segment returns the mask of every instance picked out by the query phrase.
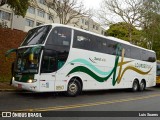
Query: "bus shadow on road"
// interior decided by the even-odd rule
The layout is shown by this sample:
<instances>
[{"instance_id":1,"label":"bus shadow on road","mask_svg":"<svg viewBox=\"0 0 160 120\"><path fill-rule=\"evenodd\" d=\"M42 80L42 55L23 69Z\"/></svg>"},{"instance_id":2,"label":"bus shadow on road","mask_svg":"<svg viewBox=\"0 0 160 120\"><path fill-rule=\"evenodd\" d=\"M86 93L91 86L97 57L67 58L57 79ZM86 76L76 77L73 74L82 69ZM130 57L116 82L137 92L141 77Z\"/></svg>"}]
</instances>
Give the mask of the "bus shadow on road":
<instances>
[{"instance_id":1,"label":"bus shadow on road","mask_svg":"<svg viewBox=\"0 0 160 120\"><path fill-rule=\"evenodd\" d=\"M65 93L61 92L60 93L50 92L33 92L22 90L24 91L18 91L14 93L15 95L24 97L29 98L41 99L52 98L62 97L66 96Z\"/></svg>"},{"instance_id":2,"label":"bus shadow on road","mask_svg":"<svg viewBox=\"0 0 160 120\"><path fill-rule=\"evenodd\" d=\"M133 90L127 89L108 89L110 90L105 90L91 91L85 91L81 94L84 95L103 95L107 94L105 95L110 94L121 94L128 93L132 94L133 93L137 94L139 93L142 94L140 93L152 92L155 90L151 89L146 89L145 91L139 92L140 91L136 92L131 91Z\"/></svg>"},{"instance_id":3,"label":"bus shadow on road","mask_svg":"<svg viewBox=\"0 0 160 120\"><path fill-rule=\"evenodd\" d=\"M153 88L149 88L142 92L133 92L129 89L120 89L104 90L100 90L96 91L98 90L90 91L84 91L78 96L102 96L114 94L115 95L131 94L138 94L136 95L151 93L155 91L155 90L159 88L155 87ZM44 92L40 93L25 91L26 90L22 90L20 91L15 91L14 94L20 96L28 98L41 99L51 98L54 99L59 98L68 97L65 92Z\"/></svg>"}]
</instances>

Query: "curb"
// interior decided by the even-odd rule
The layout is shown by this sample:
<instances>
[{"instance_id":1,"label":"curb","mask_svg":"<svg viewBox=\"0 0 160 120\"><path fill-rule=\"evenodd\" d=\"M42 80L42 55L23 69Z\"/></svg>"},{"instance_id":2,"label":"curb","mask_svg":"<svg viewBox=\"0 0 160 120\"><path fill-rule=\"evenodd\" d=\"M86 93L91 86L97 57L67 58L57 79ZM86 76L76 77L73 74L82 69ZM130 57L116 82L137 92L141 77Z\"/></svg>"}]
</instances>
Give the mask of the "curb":
<instances>
[{"instance_id":1,"label":"curb","mask_svg":"<svg viewBox=\"0 0 160 120\"><path fill-rule=\"evenodd\" d=\"M6 92L15 91L17 89L0 89L0 92Z\"/></svg>"},{"instance_id":2,"label":"curb","mask_svg":"<svg viewBox=\"0 0 160 120\"><path fill-rule=\"evenodd\" d=\"M0 93L5 92L25 92L25 90L19 89L0 89Z\"/></svg>"}]
</instances>

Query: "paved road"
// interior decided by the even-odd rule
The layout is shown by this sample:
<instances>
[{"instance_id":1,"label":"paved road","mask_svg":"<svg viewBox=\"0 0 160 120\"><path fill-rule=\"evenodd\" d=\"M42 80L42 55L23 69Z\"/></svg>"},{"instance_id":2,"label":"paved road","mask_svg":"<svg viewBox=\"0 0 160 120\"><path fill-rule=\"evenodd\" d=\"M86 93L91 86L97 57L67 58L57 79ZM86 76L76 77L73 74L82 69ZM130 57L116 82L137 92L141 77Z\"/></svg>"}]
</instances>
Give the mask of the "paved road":
<instances>
[{"instance_id":1,"label":"paved road","mask_svg":"<svg viewBox=\"0 0 160 120\"><path fill-rule=\"evenodd\" d=\"M85 92L84 91L82 95L75 97L67 97L62 93L58 94L52 93L40 93L22 92L18 91L8 92L0 92L0 111L30 111L34 112L53 111L81 111L81 112L77 114L82 114L84 110L85 111L123 111L123 112L119 114L124 114L124 111L160 111L160 88L156 87L152 88L148 88L146 91L133 93L127 90L109 90L103 91ZM156 113L160 116L160 112ZM94 112L92 112L92 114L97 114ZM112 114L116 114L118 112L116 112ZM126 112L126 114L130 114L128 113Z\"/></svg>"}]
</instances>

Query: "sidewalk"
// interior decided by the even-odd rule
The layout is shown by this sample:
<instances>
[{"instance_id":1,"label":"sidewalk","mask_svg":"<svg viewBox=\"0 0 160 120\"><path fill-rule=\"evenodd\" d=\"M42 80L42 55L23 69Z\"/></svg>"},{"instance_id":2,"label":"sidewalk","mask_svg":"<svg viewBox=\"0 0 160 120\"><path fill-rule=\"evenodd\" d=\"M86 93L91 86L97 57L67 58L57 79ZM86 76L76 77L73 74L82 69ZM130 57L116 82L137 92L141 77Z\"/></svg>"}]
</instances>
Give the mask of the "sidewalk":
<instances>
[{"instance_id":1,"label":"sidewalk","mask_svg":"<svg viewBox=\"0 0 160 120\"><path fill-rule=\"evenodd\" d=\"M14 91L16 89L14 87L10 85L11 84L6 82L2 83L0 81L0 91Z\"/></svg>"}]
</instances>

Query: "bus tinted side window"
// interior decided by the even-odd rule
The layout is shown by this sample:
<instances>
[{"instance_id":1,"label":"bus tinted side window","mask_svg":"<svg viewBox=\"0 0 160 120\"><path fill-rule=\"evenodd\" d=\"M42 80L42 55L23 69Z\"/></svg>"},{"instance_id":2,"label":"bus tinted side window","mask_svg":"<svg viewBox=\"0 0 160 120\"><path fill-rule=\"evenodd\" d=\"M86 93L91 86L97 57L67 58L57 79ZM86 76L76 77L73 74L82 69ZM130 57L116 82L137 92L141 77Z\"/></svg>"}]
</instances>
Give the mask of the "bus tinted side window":
<instances>
[{"instance_id":1,"label":"bus tinted side window","mask_svg":"<svg viewBox=\"0 0 160 120\"><path fill-rule=\"evenodd\" d=\"M151 62L155 62L156 60L156 58L155 53L149 51L143 50L142 51L142 56L141 54L142 58L141 60Z\"/></svg>"},{"instance_id":2,"label":"bus tinted side window","mask_svg":"<svg viewBox=\"0 0 160 120\"><path fill-rule=\"evenodd\" d=\"M116 48L117 42L105 39L106 38L102 38L97 36L82 32L75 30L74 33L74 38L73 47L76 48L82 49L89 50L97 52L105 53L113 55L117 54L116 53Z\"/></svg>"},{"instance_id":3,"label":"bus tinted side window","mask_svg":"<svg viewBox=\"0 0 160 120\"><path fill-rule=\"evenodd\" d=\"M69 28L61 27L57 27L53 29L48 38L47 43L49 45L64 46L68 46L69 47L70 46L71 36L71 29Z\"/></svg>"},{"instance_id":4,"label":"bus tinted side window","mask_svg":"<svg viewBox=\"0 0 160 120\"><path fill-rule=\"evenodd\" d=\"M74 33L74 38L73 47L87 50L90 50L92 46L91 45L91 35L89 35L89 34L78 31L75 30Z\"/></svg>"},{"instance_id":5,"label":"bus tinted side window","mask_svg":"<svg viewBox=\"0 0 160 120\"><path fill-rule=\"evenodd\" d=\"M141 60L141 49L134 47L131 46L131 58L139 60Z\"/></svg>"},{"instance_id":6,"label":"bus tinted side window","mask_svg":"<svg viewBox=\"0 0 160 120\"><path fill-rule=\"evenodd\" d=\"M155 62L156 60L156 56L154 52L152 52L138 48L134 47L131 47L131 58L134 59L145 61L150 62Z\"/></svg>"},{"instance_id":7,"label":"bus tinted side window","mask_svg":"<svg viewBox=\"0 0 160 120\"><path fill-rule=\"evenodd\" d=\"M131 53L130 46L129 45L121 44L121 46L125 51L124 55L126 58L130 58L131 57Z\"/></svg>"},{"instance_id":8,"label":"bus tinted side window","mask_svg":"<svg viewBox=\"0 0 160 120\"><path fill-rule=\"evenodd\" d=\"M142 56L141 60L146 61L148 61L148 52L146 50L142 50L141 54L142 52Z\"/></svg>"},{"instance_id":9,"label":"bus tinted side window","mask_svg":"<svg viewBox=\"0 0 160 120\"><path fill-rule=\"evenodd\" d=\"M156 57L155 53L151 52L147 52L148 54L148 62L155 62L156 61Z\"/></svg>"},{"instance_id":10,"label":"bus tinted side window","mask_svg":"<svg viewBox=\"0 0 160 120\"><path fill-rule=\"evenodd\" d=\"M107 43L106 52L107 54L116 55L116 51L118 43L114 41L108 40L107 39ZM121 52L119 51L118 51L119 53Z\"/></svg>"},{"instance_id":11,"label":"bus tinted side window","mask_svg":"<svg viewBox=\"0 0 160 120\"><path fill-rule=\"evenodd\" d=\"M107 45L105 41L101 38L97 37L95 37L95 42L96 40L95 44L97 53L98 52L100 52L105 53L106 51Z\"/></svg>"}]
</instances>

